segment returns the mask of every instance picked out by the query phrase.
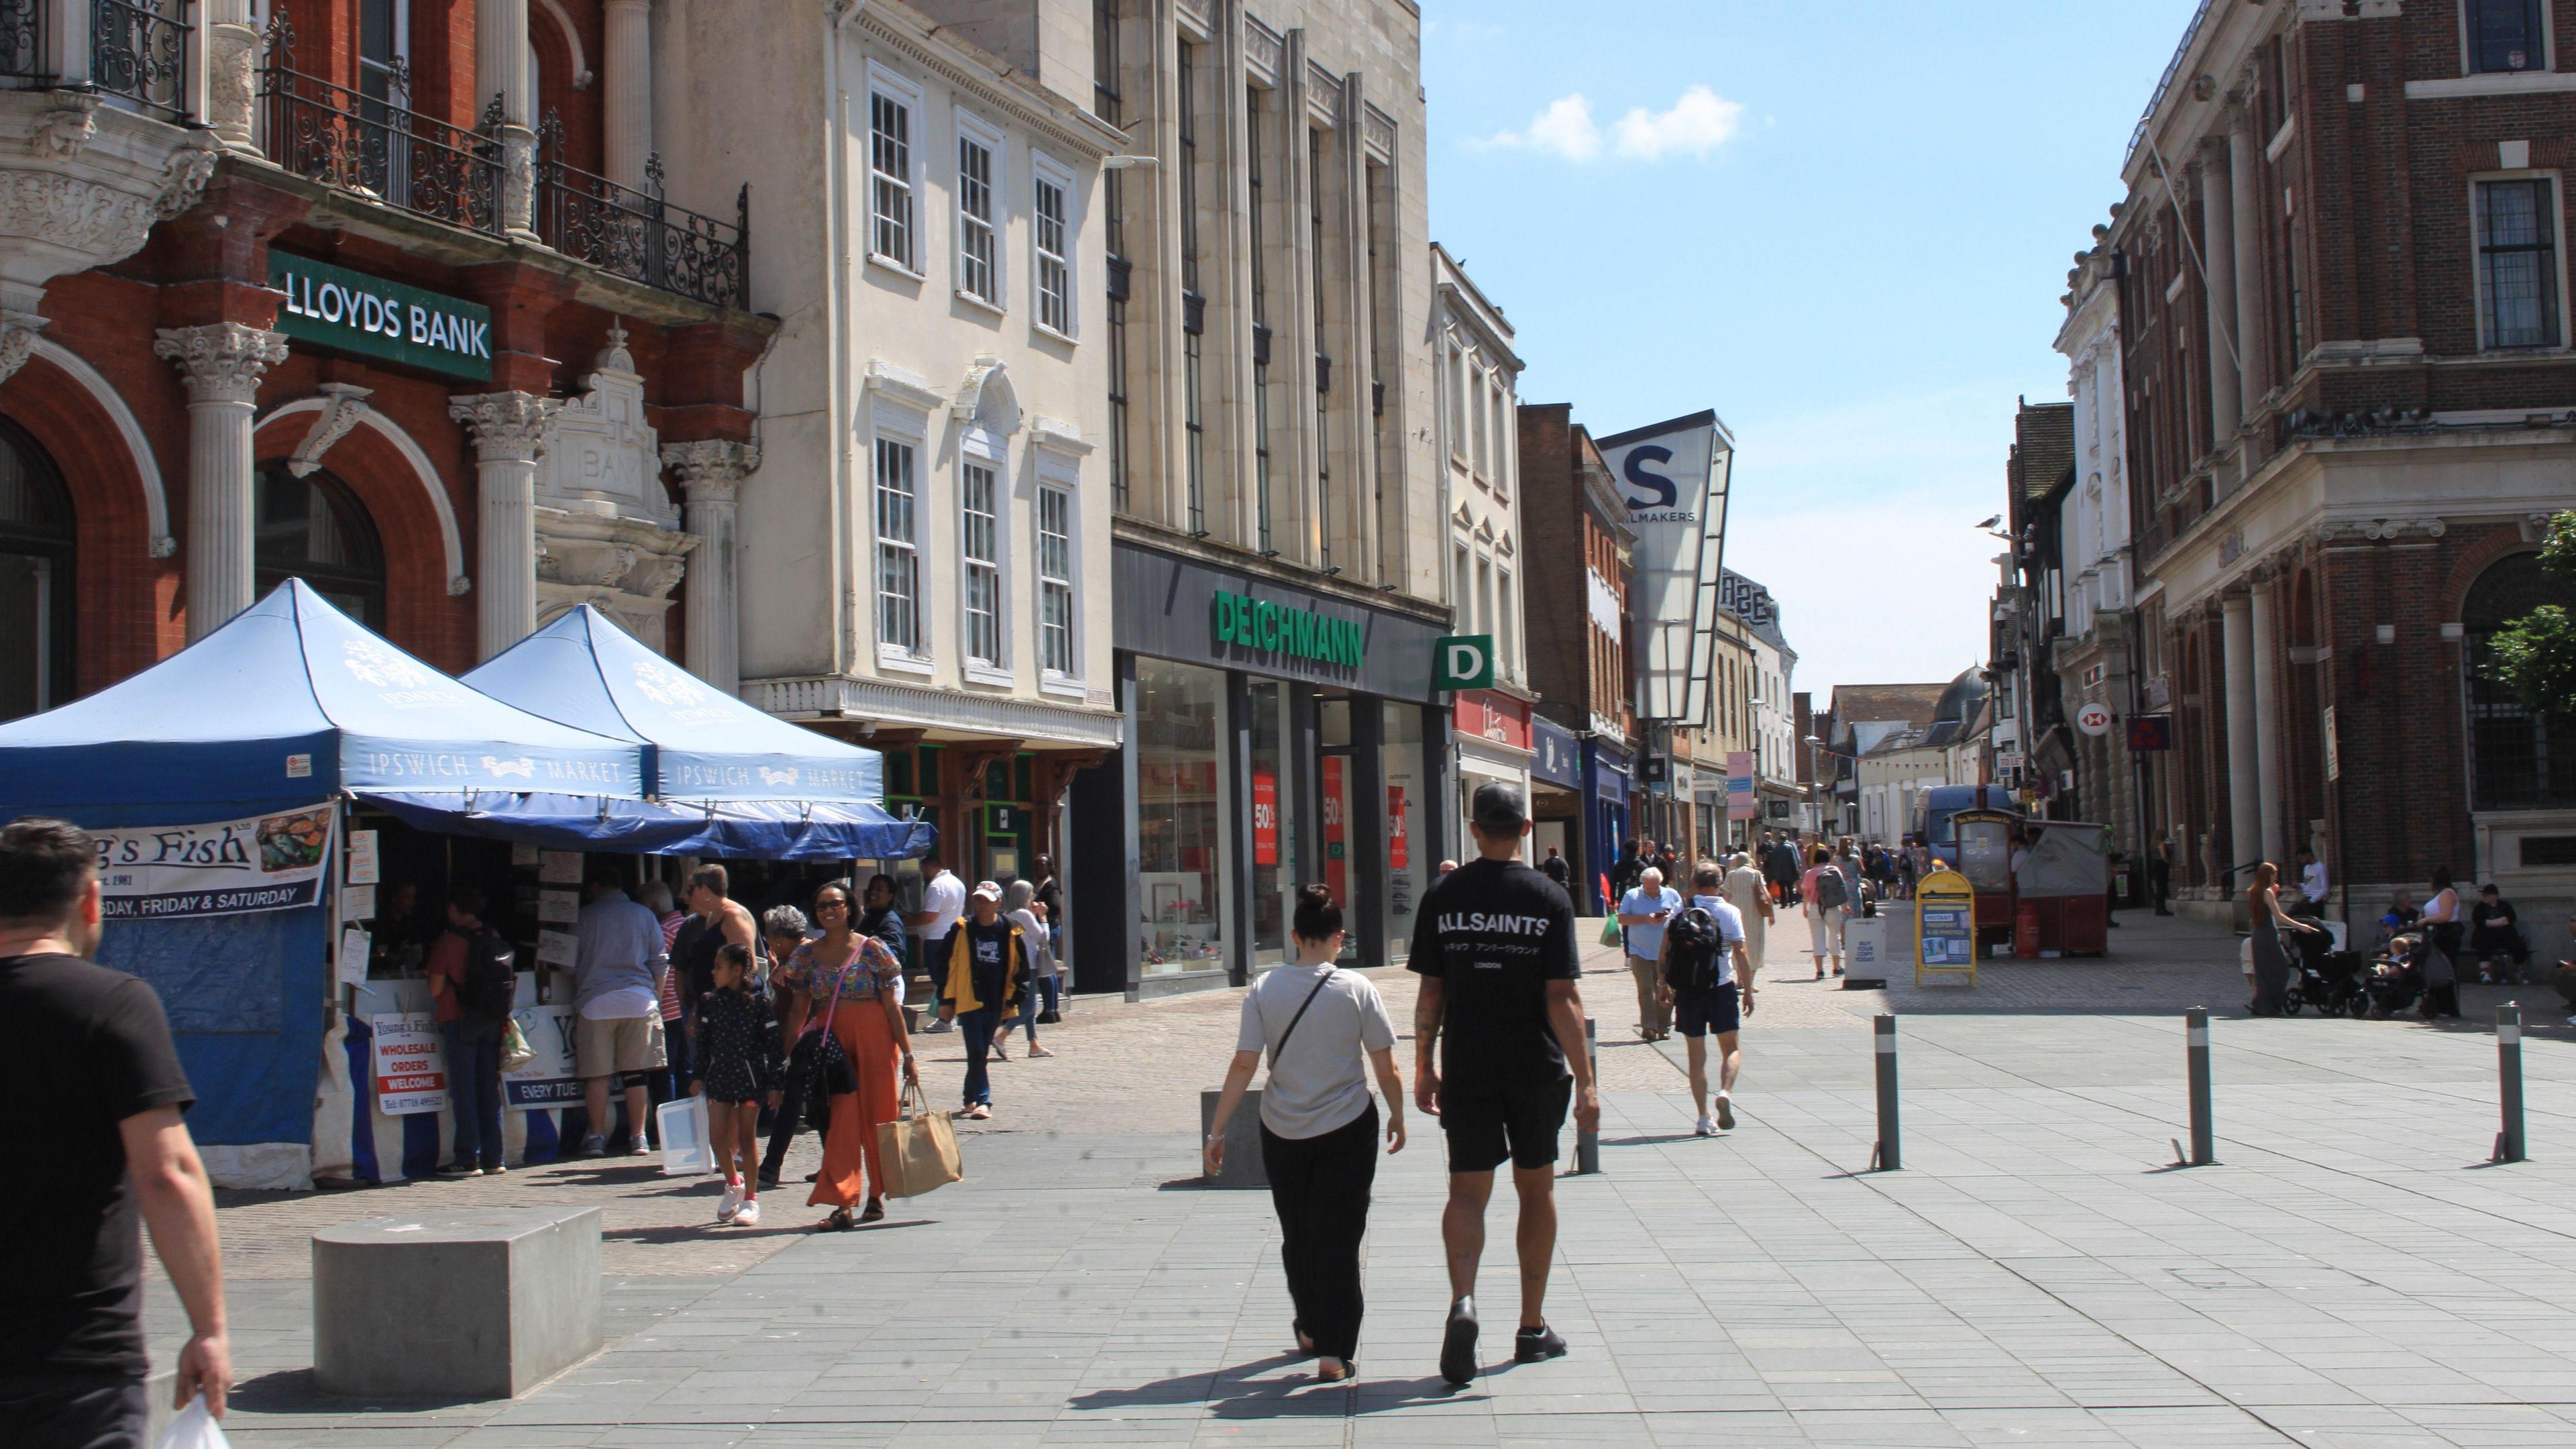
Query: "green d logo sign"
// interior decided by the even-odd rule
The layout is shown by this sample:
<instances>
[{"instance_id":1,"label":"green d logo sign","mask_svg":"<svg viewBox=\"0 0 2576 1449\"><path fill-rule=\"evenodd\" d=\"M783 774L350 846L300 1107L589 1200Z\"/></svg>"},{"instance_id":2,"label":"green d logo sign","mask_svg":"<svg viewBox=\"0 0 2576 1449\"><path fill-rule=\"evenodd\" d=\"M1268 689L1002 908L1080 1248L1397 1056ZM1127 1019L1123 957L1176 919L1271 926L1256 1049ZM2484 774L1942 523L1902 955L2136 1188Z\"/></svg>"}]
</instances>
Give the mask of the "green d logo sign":
<instances>
[{"instance_id":1,"label":"green d logo sign","mask_svg":"<svg viewBox=\"0 0 2576 1449\"><path fill-rule=\"evenodd\" d=\"M1433 688L1439 690L1490 688L1494 680L1493 636L1489 635L1443 636L1435 642L1435 666Z\"/></svg>"}]
</instances>

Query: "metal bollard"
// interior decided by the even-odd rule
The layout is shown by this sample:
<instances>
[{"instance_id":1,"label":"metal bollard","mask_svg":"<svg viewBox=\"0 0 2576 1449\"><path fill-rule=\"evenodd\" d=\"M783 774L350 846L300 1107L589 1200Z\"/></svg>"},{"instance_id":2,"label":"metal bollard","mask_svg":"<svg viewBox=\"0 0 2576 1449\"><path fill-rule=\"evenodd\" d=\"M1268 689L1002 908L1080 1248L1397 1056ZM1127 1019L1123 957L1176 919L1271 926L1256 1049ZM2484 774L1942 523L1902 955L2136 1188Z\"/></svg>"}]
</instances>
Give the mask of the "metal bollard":
<instances>
[{"instance_id":1,"label":"metal bollard","mask_svg":"<svg viewBox=\"0 0 2576 1449\"><path fill-rule=\"evenodd\" d=\"M1895 1171L1901 1168L1898 1076L1895 1016L1881 1012L1874 1019L1878 1137L1873 1154L1873 1171Z\"/></svg>"},{"instance_id":2,"label":"metal bollard","mask_svg":"<svg viewBox=\"0 0 2576 1449\"><path fill-rule=\"evenodd\" d=\"M2497 1033L2502 1125L2491 1162L2514 1163L2526 1160L2521 1038L2523 1021L2518 1003L2507 1003L2497 1008Z\"/></svg>"},{"instance_id":3,"label":"metal bollard","mask_svg":"<svg viewBox=\"0 0 2576 1449\"><path fill-rule=\"evenodd\" d=\"M1597 1174L1601 1171L1599 1134L1597 1130L1578 1130L1577 1173ZM1597 1086L1598 1078L1597 1039L1594 1020L1587 1017L1585 1021L1586 1053L1591 1066L1591 1078Z\"/></svg>"},{"instance_id":4,"label":"metal bollard","mask_svg":"<svg viewBox=\"0 0 2576 1449\"><path fill-rule=\"evenodd\" d=\"M2191 1148L2187 1166L2215 1165L2210 1051L2209 1014L2207 1008L2193 1008L2186 1011Z\"/></svg>"}]
</instances>

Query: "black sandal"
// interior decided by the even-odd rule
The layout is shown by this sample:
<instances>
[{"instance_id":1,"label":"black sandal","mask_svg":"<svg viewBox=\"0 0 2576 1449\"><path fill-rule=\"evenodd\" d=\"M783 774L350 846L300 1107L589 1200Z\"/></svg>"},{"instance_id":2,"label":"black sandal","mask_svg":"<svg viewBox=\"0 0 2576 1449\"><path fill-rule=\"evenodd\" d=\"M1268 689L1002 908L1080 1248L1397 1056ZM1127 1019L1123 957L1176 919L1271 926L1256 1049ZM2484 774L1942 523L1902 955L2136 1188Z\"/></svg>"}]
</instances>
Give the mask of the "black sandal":
<instances>
[{"instance_id":1,"label":"black sandal","mask_svg":"<svg viewBox=\"0 0 2576 1449\"><path fill-rule=\"evenodd\" d=\"M843 1232L851 1230L856 1226L847 1207L837 1208L823 1220L817 1224L814 1230L818 1232Z\"/></svg>"},{"instance_id":2,"label":"black sandal","mask_svg":"<svg viewBox=\"0 0 2576 1449\"><path fill-rule=\"evenodd\" d=\"M881 1198L871 1197L867 1201L858 1221L864 1223L879 1221L887 1215Z\"/></svg>"}]
</instances>

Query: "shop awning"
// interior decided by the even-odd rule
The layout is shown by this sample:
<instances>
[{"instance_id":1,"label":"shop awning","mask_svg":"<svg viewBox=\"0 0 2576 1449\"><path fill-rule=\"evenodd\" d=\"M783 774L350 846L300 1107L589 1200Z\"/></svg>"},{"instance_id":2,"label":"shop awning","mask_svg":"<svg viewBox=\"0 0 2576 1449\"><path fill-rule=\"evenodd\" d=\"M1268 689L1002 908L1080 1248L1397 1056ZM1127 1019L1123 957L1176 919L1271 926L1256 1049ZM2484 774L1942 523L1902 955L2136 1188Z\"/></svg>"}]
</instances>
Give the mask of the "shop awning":
<instances>
[{"instance_id":1,"label":"shop awning","mask_svg":"<svg viewBox=\"0 0 2576 1449\"><path fill-rule=\"evenodd\" d=\"M350 794L404 793L456 804L469 792L539 792L640 801L646 784L644 752L636 743L577 729L488 697L410 656L333 608L301 580L289 580L224 625L170 658L85 699L0 727L0 814L59 813L91 826L169 823Z\"/></svg>"},{"instance_id":2,"label":"shop awning","mask_svg":"<svg viewBox=\"0 0 2576 1449\"><path fill-rule=\"evenodd\" d=\"M464 682L512 705L570 726L642 746L647 791L686 831L672 843L643 847L663 852L775 859L895 858L918 855L936 843L928 823L896 819L882 808L882 760L878 752L846 744L773 717L689 673L648 648L595 608L583 604L468 674Z\"/></svg>"}]
</instances>

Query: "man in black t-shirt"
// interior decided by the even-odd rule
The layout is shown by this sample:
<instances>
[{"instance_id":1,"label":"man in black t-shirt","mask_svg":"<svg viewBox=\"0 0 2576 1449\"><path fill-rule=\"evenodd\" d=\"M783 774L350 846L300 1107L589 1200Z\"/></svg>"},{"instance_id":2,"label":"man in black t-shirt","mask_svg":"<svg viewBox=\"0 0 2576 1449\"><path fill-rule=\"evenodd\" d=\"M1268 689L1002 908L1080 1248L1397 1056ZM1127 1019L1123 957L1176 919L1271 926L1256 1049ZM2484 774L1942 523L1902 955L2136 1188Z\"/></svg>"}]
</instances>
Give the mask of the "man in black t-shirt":
<instances>
[{"instance_id":1,"label":"man in black t-shirt","mask_svg":"<svg viewBox=\"0 0 2576 1449\"><path fill-rule=\"evenodd\" d=\"M1472 1299L1495 1169L1509 1159L1519 1203L1520 1316L1514 1359L1525 1362L1561 1356L1567 1343L1545 1323L1542 1308L1557 1224L1552 1190L1559 1135L1570 1100L1580 1130L1597 1130L1600 1107L1585 1043L1572 905L1563 889L1517 858L1529 824L1521 795L1510 786L1488 782L1473 795L1471 828L1481 857L1436 882L1423 898L1408 967L1423 978L1415 1012L1418 1106L1441 1120L1449 1146L1450 1192L1442 1223L1453 1299L1445 1330L1440 1369L1447 1382L1463 1385L1475 1377L1478 1324Z\"/></svg>"},{"instance_id":2,"label":"man in black t-shirt","mask_svg":"<svg viewBox=\"0 0 2576 1449\"><path fill-rule=\"evenodd\" d=\"M42 1164L42 1180L0 1198L0 1419L19 1449L141 1445L148 1412L138 1210L195 1331L176 1363L178 1405L202 1392L220 1416L232 1381L211 1186L180 1113L194 1101L155 993L140 979L89 963L103 927L95 845L85 831L62 821L27 817L0 828L0 1133L23 1162Z\"/></svg>"}]
</instances>

